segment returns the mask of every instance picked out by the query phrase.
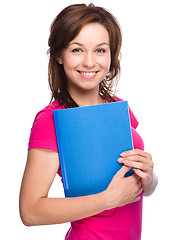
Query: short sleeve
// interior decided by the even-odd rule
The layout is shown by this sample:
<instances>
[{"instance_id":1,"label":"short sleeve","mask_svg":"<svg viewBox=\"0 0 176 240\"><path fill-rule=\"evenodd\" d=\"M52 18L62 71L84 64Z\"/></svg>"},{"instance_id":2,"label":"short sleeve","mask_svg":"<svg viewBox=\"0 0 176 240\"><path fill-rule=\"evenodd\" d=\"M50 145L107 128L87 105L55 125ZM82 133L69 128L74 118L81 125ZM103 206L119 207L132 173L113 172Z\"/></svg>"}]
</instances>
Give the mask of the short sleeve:
<instances>
[{"instance_id":1,"label":"short sleeve","mask_svg":"<svg viewBox=\"0 0 176 240\"><path fill-rule=\"evenodd\" d=\"M54 124L53 113L52 109L49 109L45 108L36 115L33 125L31 129L30 137L29 139L28 150L34 148L38 148L52 150L56 152L58 152L56 137L55 132Z\"/></svg>"}]
</instances>

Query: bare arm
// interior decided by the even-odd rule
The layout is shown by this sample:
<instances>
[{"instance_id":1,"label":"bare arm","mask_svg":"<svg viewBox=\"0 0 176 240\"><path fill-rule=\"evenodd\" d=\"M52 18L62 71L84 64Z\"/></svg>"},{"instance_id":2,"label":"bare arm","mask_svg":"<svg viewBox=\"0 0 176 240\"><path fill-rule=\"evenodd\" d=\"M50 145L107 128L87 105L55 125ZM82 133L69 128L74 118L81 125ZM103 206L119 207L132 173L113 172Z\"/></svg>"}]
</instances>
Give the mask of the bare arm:
<instances>
[{"instance_id":1,"label":"bare arm","mask_svg":"<svg viewBox=\"0 0 176 240\"><path fill-rule=\"evenodd\" d=\"M59 159L57 153L49 150L37 149L29 150L27 162L22 182L20 196L20 212L23 223L28 226L35 225L41 225L56 224L78 220L97 214L101 212L118 206L122 206L129 203L137 201L140 199L139 195L142 191L142 183L140 182L140 178L135 175L128 178L124 178L125 173L130 169L125 166L115 175L108 188L103 192L94 195L72 198L48 198L48 192L58 170L59 166Z\"/></svg>"}]
</instances>

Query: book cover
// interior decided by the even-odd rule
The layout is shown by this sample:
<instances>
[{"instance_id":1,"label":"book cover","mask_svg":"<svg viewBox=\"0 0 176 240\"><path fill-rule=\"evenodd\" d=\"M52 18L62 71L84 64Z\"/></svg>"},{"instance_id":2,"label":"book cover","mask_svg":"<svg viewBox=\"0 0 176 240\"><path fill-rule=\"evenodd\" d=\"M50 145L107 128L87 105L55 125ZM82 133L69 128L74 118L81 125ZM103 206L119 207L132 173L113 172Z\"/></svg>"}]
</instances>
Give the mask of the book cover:
<instances>
[{"instance_id":1,"label":"book cover","mask_svg":"<svg viewBox=\"0 0 176 240\"><path fill-rule=\"evenodd\" d=\"M95 194L105 190L115 174L122 166L117 160L122 152L133 149L128 103L127 101L120 101L111 103L74 108L58 110L54 110L53 112L58 149L62 175L65 197L74 197ZM134 173L132 169L126 174L126 177Z\"/></svg>"}]
</instances>

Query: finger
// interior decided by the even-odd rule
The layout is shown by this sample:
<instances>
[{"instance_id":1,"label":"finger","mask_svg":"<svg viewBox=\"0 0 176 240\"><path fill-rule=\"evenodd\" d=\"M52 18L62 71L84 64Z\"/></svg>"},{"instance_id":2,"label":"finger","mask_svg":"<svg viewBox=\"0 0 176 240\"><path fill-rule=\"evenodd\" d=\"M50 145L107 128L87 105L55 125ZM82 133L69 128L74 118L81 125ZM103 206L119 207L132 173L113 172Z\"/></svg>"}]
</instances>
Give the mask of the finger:
<instances>
[{"instance_id":1,"label":"finger","mask_svg":"<svg viewBox=\"0 0 176 240\"><path fill-rule=\"evenodd\" d=\"M117 160L121 163L125 163L123 162L128 161L143 162L146 162L146 158L142 156L138 155L129 155L131 156L122 157L124 158L121 157Z\"/></svg>"},{"instance_id":2,"label":"finger","mask_svg":"<svg viewBox=\"0 0 176 240\"><path fill-rule=\"evenodd\" d=\"M133 155L139 155L145 157L150 157L148 156L152 157L151 156L149 153L142 151L144 150L136 149L132 149L134 150L125 151L120 154L121 157L127 157Z\"/></svg>"},{"instance_id":3,"label":"finger","mask_svg":"<svg viewBox=\"0 0 176 240\"><path fill-rule=\"evenodd\" d=\"M147 169L147 168L146 164L139 162L137 162L125 160L124 162L123 162L125 166L131 167L142 170L142 171L146 171Z\"/></svg>"},{"instance_id":4,"label":"finger","mask_svg":"<svg viewBox=\"0 0 176 240\"><path fill-rule=\"evenodd\" d=\"M139 196L143 191L143 187L142 186L138 189L137 196Z\"/></svg>"},{"instance_id":5,"label":"finger","mask_svg":"<svg viewBox=\"0 0 176 240\"><path fill-rule=\"evenodd\" d=\"M139 178L137 182L139 189L142 185L142 182L140 177L139 176L135 174L135 175Z\"/></svg>"},{"instance_id":6,"label":"finger","mask_svg":"<svg viewBox=\"0 0 176 240\"><path fill-rule=\"evenodd\" d=\"M134 169L136 168L133 169L136 174L142 179L146 179L147 177L147 173L144 172L139 169Z\"/></svg>"},{"instance_id":7,"label":"finger","mask_svg":"<svg viewBox=\"0 0 176 240\"><path fill-rule=\"evenodd\" d=\"M141 179L138 175L134 173L134 174L128 177L128 179L132 178L131 179L133 178L135 182L138 182L136 183L140 182L141 180ZM139 183L139 184L140 184L141 183Z\"/></svg>"},{"instance_id":8,"label":"finger","mask_svg":"<svg viewBox=\"0 0 176 240\"><path fill-rule=\"evenodd\" d=\"M121 169L117 172L117 174L123 177L124 175L125 177L125 174L132 168L124 165L123 165Z\"/></svg>"},{"instance_id":9,"label":"finger","mask_svg":"<svg viewBox=\"0 0 176 240\"><path fill-rule=\"evenodd\" d=\"M141 197L140 196L136 197L136 199L132 202L136 202L140 201Z\"/></svg>"}]
</instances>

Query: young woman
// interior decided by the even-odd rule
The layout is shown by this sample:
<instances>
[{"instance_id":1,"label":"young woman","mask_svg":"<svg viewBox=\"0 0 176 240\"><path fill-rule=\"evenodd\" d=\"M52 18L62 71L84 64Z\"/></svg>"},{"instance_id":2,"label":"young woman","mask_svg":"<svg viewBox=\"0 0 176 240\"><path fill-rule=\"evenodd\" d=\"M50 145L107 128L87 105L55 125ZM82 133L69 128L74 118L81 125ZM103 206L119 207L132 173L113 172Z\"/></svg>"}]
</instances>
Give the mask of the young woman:
<instances>
[{"instance_id":1,"label":"young woman","mask_svg":"<svg viewBox=\"0 0 176 240\"><path fill-rule=\"evenodd\" d=\"M108 187L105 191L97 194L82 197L68 198L48 198L48 192L57 172L61 176L59 160L53 118L53 110L58 109L77 107L106 103L121 100L113 95L112 87L117 80L120 72L120 65L119 58L121 46L121 33L119 25L114 17L106 10L100 7L96 7L92 4L88 6L82 4L80 5L73 5L66 8L56 17L51 26L51 33L49 39L49 52L50 56L49 67L49 82L52 94L52 103L37 114L31 130L26 168L22 182L20 197L20 212L23 223L28 226L36 225L55 224L71 222L71 227L68 232L65 239L69 240L74 239L94 240L98 239L119 240L125 239L132 240L141 240L142 213L142 205L143 193L147 196L153 192L157 184L157 178L153 171L153 163L151 155L145 152L142 139L136 131L138 122L130 109L130 114L134 146L134 150L129 151L122 153L118 161L124 164L120 171L115 175ZM126 173L131 167L134 167L135 174L127 178L124 177Z\"/></svg>"}]
</instances>

